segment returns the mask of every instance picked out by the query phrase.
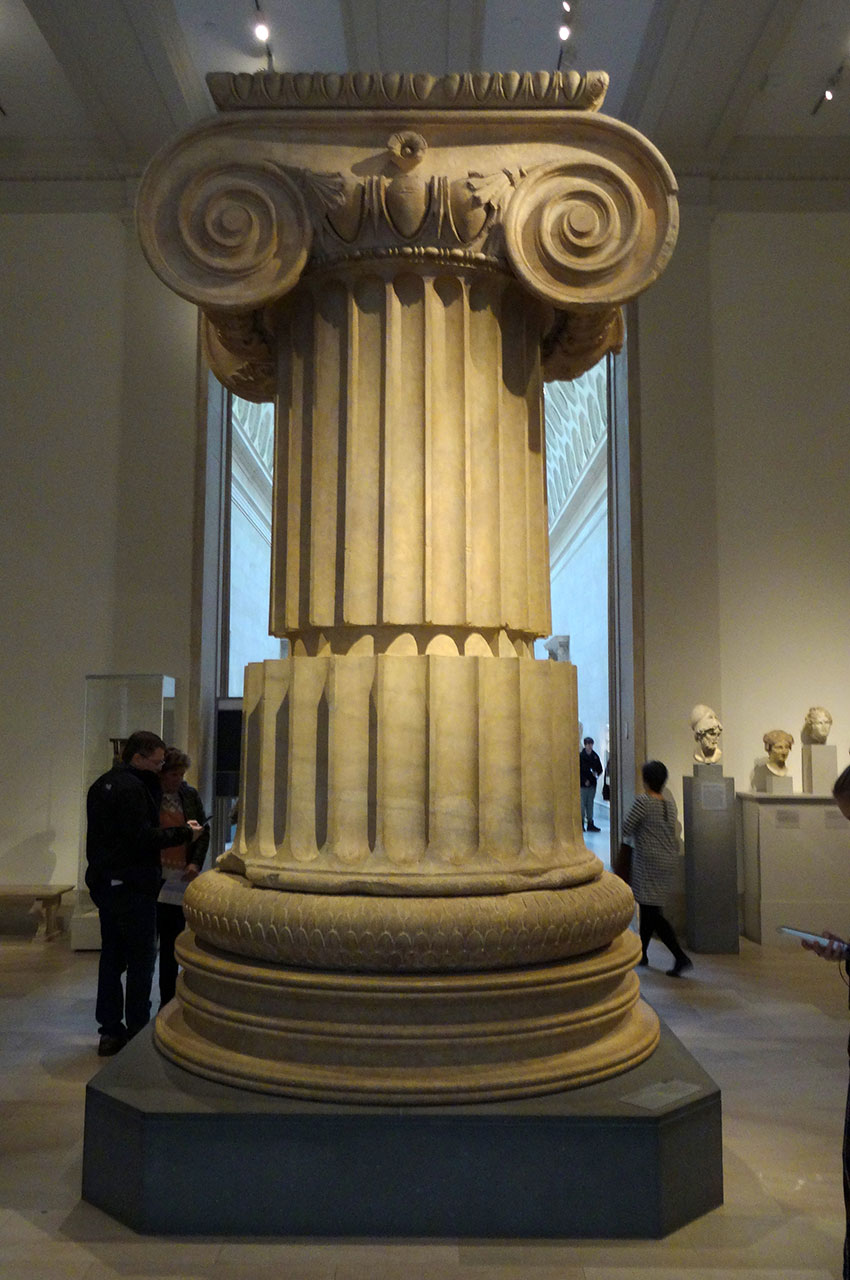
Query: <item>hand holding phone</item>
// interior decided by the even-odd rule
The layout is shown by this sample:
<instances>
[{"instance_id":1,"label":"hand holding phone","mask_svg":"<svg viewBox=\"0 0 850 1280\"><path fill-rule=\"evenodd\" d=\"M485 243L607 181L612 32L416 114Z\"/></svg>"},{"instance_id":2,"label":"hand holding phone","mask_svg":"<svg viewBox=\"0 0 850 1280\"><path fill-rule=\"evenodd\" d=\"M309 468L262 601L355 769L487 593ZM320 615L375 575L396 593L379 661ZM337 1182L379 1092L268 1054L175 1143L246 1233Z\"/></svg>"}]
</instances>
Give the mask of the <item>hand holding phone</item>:
<instances>
[{"instance_id":1,"label":"hand holding phone","mask_svg":"<svg viewBox=\"0 0 850 1280\"><path fill-rule=\"evenodd\" d=\"M824 958L839 960L843 958L850 952L850 948L844 940L828 932L820 934L787 926L778 926L778 932L799 939L805 948L813 950Z\"/></svg>"}]
</instances>

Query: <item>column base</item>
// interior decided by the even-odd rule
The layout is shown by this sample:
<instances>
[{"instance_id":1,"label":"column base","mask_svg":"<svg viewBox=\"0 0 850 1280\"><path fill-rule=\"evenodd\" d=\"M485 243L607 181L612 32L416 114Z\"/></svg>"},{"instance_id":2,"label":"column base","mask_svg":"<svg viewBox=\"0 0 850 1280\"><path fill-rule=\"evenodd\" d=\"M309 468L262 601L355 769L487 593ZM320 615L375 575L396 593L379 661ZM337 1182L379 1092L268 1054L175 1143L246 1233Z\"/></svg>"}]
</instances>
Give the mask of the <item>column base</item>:
<instances>
[{"instance_id":1,"label":"column base","mask_svg":"<svg viewBox=\"0 0 850 1280\"><path fill-rule=\"evenodd\" d=\"M639 984L633 970L640 951L637 938L629 931L596 952L555 963L508 970L473 973L413 974L353 973L296 969L225 953L185 932L177 944L182 971L177 998L156 1018L155 1043L168 1058L195 1074L242 1088L312 1100L374 1104L427 1104L512 1098L558 1091L604 1079L633 1067L652 1053L660 1035L657 1015L639 999Z\"/></svg>"}]
</instances>

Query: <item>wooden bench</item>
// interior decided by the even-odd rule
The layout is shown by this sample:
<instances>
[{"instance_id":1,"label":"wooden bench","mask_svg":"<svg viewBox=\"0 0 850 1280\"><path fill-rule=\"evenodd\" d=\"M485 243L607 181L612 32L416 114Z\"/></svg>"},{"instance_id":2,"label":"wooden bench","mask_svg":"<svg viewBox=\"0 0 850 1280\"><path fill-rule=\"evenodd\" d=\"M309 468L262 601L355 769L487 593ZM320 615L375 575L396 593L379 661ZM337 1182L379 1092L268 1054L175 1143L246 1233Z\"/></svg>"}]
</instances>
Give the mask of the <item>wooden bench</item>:
<instances>
[{"instance_id":1,"label":"wooden bench","mask_svg":"<svg viewBox=\"0 0 850 1280\"><path fill-rule=\"evenodd\" d=\"M0 885L0 899L30 900L41 905L44 918L44 939L49 940L57 936L61 931L58 920L58 913L62 896L74 888L72 884L20 884L18 885Z\"/></svg>"}]
</instances>

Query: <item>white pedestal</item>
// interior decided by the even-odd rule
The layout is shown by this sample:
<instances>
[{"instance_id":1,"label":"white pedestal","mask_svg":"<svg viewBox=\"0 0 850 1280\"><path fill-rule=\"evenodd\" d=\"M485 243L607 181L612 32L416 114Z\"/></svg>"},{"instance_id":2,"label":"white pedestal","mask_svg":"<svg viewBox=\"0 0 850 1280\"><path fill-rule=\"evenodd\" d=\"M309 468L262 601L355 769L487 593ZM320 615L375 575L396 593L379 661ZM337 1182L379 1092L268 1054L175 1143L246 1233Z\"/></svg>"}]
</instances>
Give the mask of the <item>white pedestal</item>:
<instances>
[{"instance_id":1,"label":"white pedestal","mask_svg":"<svg viewBox=\"0 0 850 1280\"><path fill-rule=\"evenodd\" d=\"M850 827L831 799L800 794L790 796L744 793L738 796L742 819L741 825L744 878L744 933L749 939L770 946L787 944L776 931L781 923L816 931L827 929L841 936L847 934L850 917Z\"/></svg>"},{"instance_id":2,"label":"white pedestal","mask_svg":"<svg viewBox=\"0 0 850 1280\"><path fill-rule=\"evenodd\" d=\"M802 748L802 763L803 791L809 794L830 796L838 772L837 753L836 745L825 744L804 744Z\"/></svg>"}]
</instances>

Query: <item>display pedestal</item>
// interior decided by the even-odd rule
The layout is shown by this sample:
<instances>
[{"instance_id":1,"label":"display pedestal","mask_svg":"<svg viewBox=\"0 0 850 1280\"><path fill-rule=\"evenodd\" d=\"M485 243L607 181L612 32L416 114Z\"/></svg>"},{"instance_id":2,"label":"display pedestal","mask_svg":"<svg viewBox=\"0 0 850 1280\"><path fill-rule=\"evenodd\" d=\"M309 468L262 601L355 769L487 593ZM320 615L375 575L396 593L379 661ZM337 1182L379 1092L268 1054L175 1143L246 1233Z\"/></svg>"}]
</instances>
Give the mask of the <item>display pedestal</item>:
<instances>
[{"instance_id":1,"label":"display pedestal","mask_svg":"<svg viewBox=\"0 0 850 1280\"><path fill-rule=\"evenodd\" d=\"M650 1059L626 1073L584 1088L507 1102L426 1107L361 1107L307 1102L232 1088L187 1073L155 1052L148 1028L106 1065L87 1086L82 1197L138 1232L164 1235L641 1238L663 1237L722 1203L721 1099L718 1087L662 1023L660 1046Z\"/></svg>"},{"instance_id":2,"label":"display pedestal","mask_svg":"<svg viewBox=\"0 0 850 1280\"><path fill-rule=\"evenodd\" d=\"M774 795L793 795L793 778L790 774L782 776L775 774L768 769L764 761L755 763L754 772L754 787L756 792Z\"/></svg>"},{"instance_id":3,"label":"display pedestal","mask_svg":"<svg viewBox=\"0 0 850 1280\"><path fill-rule=\"evenodd\" d=\"M739 947L738 891L734 804L734 780L723 776L721 765L695 763L692 777L683 777L686 904L687 934L689 946L697 952L726 953L737 954Z\"/></svg>"},{"instance_id":4,"label":"display pedestal","mask_svg":"<svg viewBox=\"0 0 850 1280\"><path fill-rule=\"evenodd\" d=\"M789 925L815 931L826 929L845 935L850 914L850 881L848 877L848 825L831 798L804 795L776 796L743 792L738 798L741 805L744 877L744 934L751 940L768 945L789 945L776 931L779 925Z\"/></svg>"},{"instance_id":5,"label":"display pedestal","mask_svg":"<svg viewBox=\"0 0 850 1280\"><path fill-rule=\"evenodd\" d=\"M808 794L830 796L838 772L837 749L833 744L803 744L802 752L803 791Z\"/></svg>"}]
</instances>

